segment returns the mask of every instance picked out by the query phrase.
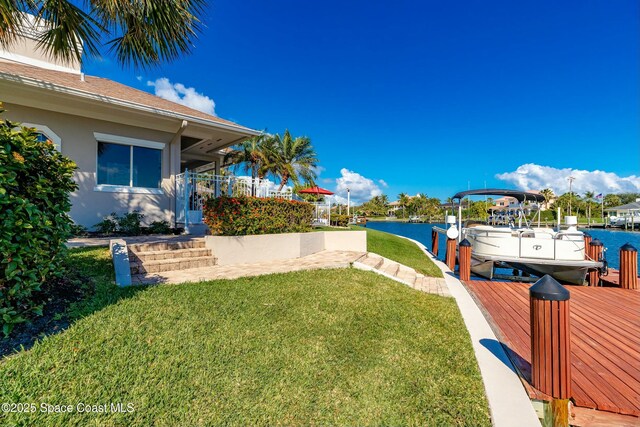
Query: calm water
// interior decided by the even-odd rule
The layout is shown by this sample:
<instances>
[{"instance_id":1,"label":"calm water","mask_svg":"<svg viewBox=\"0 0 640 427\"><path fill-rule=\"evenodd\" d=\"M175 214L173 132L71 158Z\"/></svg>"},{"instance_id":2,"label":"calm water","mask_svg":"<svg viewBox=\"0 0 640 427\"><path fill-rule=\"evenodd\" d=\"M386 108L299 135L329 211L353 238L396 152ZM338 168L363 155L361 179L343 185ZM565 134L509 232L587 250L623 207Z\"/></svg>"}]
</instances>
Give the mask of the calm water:
<instances>
[{"instance_id":1,"label":"calm water","mask_svg":"<svg viewBox=\"0 0 640 427\"><path fill-rule=\"evenodd\" d=\"M636 232L614 231L598 229L593 229L589 230L585 230L595 238L601 240L607 250L607 259L611 268L619 268L619 248L626 243L630 243L640 250L640 233ZM367 227L411 238L424 244L427 248L431 249L431 232L433 225L445 228L445 224L423 224L419 223L387 222L374 222L372 221L367 223ZM439 258L444 257L445 249L445 239L443 235L440 235L439 242Z\"/></svg>"}]
</instances>

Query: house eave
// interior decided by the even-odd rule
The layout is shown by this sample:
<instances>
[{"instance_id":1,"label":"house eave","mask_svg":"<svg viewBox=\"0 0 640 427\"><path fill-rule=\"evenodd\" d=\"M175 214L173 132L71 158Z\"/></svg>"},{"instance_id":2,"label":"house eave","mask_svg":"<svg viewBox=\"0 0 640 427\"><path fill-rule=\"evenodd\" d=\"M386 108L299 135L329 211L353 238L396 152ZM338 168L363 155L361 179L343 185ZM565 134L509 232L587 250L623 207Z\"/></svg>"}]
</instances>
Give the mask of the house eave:
<instances>
[{"instance_id":1,"label":"house eave","mask_svg":"<svg viewBox=\"0 0 640 427\"><path fill-rule=\"evenodd\" d=\"M141 104L112 97L100 95L90 92L65 86L47 82L29 77L19 76L10 73L0 72L0 80L23 85L27 87L48 90L66 96L79 98L99 103L108 106L126 108L144 113L180 121L185 120L192 124L228 131L241 134L247 137L252 136L261 135L260 131L229 123L224 123L197 117L164 109L156 108Z\"/></svg>"}]
</instances>

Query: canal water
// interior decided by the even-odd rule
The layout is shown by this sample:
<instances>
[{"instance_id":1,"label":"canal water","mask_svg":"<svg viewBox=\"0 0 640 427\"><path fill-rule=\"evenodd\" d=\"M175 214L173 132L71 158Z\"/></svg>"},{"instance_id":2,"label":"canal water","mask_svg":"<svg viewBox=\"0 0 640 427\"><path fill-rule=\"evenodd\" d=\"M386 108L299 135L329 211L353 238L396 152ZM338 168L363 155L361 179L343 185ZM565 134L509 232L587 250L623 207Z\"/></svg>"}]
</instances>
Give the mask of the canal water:
<instances>
[{"instance_id":1,"label":"canal water","mask_svg":"<svg viewBox=\"0 0 640 427\"><path fill-rule=\"evenodd\" d=\"M619 269L619 248L628 242L640 250L640 233L620 230L613 230L591 229L589 230L584 230L596 238L602 241L606 249L606 256L609 263L609 267ZM445 224L434 224L412 223L389 221L369 221L366 227L403 236L419 241L431 250L431 231L433 226L439 226L446 229ZM445 239L443 235L440 235L439 242L439 258L443 258L445 251Z\"/></svg>"}]
</instances>

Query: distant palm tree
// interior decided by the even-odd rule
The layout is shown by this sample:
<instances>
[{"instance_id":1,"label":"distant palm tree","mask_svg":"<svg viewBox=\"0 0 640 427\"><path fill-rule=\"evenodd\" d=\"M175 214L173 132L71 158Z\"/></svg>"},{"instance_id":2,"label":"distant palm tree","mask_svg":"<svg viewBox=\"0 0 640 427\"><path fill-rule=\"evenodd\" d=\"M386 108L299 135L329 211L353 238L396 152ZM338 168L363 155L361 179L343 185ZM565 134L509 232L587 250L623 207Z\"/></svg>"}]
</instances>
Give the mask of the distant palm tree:
<instances>
[{"instance_id":1,"label":"distant palm tree","mask_svg":"<svg viewBox=\"0 0 640 427\"><path fill-rule=\"evenodd\" d=\"M405 193L399 193L398 198L399 206L402 208L403 212L403 220L405 217L405 212L406 208L410 201L409 196Z\"/></svg>"},{"instance_id":2,"label":"distant palm tree","mask_svg":"<svg viewBox=\"0 0 640 427\"><path fill-rule=\"evenodd\" d=\"M264 168L267 161L267 154L264 149L263 144L267 136L263 134L250 138L233 147L230 151L226 153L223 160L225 165L232 165L237 168L242 168L245 172L250 173L252 178L264 178L265 174Z\"/></svg>"},{"instance_id":3,"label":"distant palm tree","mask_svg":"<svg viewBox=\"0 0 640 427\"><path fill-rule=\"evenodd\" d=\"M545 199L545 209L548 209L550 201L555 197L555 195L554 191L550 188L546 188L542 190L541 189L540 193Z\"/></svg>"},{"instance_id":4,"label":"distant palm tree","mask_svg":"<svg viewBox=\"0 0 640 427\"><path fill-rule=\"evenodd\" d=\"M17 40L24 22L24 12L37 16L37 25L44 29L38 40L38 48L49 55L67 62L82 62L84 55L98 57L101 46L114 53L119 64L142 68L158 65L163 62L177 59L181 54L189 52L200 29L200 21L198 16L202 14L205 0L89 0L82 2L67 0L10 0L0 2L0 47L8 47Z\"/></svg>"},{"instance_id":5,"label":"distant palm tree","mask_svg":"<svg viewBox=\"0 0 640 427\"><path fill-rule=\"evenodd\" d=\"M585 200L587 207L587 213L588 221L590 224L591 220L591 205L595 196L595 193L591 191L587 191L586 193L585 191Z\"/></svg>"},{"instance_id":6,"label":"distant palm tree","mask_svg":"<svg viewBox=\"0 0 640 427\"><path fill-rule=\"evenodd\" d=\"M316 153L312 146L311 141L308 137L299 137L293 138L287 129L282 137L277 135L272 139L267 140L265 152L267 160L263 169L266 172L270 172L280 179L279 192L286 184L290 180L297 185L304 181L313 185L316 176L316 168L318 164Z\"/></svg>"}]
</instances>

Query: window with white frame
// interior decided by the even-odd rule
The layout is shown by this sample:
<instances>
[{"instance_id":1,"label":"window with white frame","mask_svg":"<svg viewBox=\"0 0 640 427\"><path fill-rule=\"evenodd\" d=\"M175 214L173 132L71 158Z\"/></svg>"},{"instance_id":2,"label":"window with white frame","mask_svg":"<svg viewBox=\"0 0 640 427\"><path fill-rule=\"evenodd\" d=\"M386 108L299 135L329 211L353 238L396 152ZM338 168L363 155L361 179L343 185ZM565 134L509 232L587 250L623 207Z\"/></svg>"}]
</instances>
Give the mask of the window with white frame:
<instances>
[{"instance_id":1,"label":"window with white frame","mask_svg":"<svg viewBox=\"0 0 640 427\"><path fill-rule=\"evenodd\" d=\"M95 133L97 144L97 184L99 190L109 191L114 188L126 190L127 188L150 189L158 190L161 186L162 174L162 151L165 144L151 141Z\"/></svg>"},{"instance_id":2,"label":"window with white frame","mask_svg":"<svg viewBox=\"0 0 640 427\"><path fill-rule=\"evenodd\" d=\"M56 149L61 152L62 145L62 141L60 137L48 127L44 125L28 123L22 123L22 126L30 128L35 128L37 132L36 131L36 136L38 141L43 142L51 141Z\"/></svg>"}]
</instances>

